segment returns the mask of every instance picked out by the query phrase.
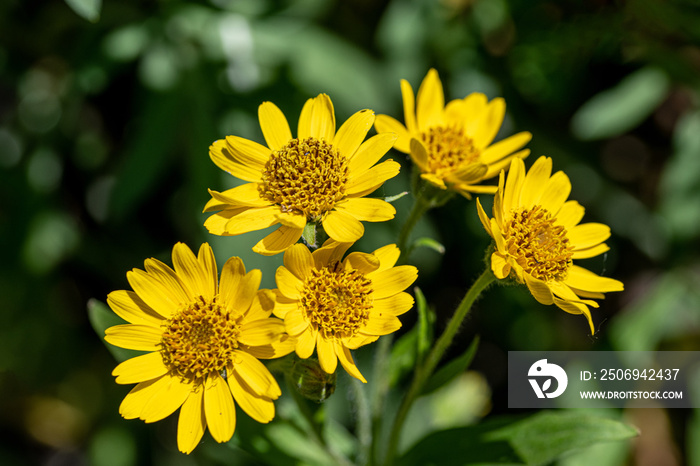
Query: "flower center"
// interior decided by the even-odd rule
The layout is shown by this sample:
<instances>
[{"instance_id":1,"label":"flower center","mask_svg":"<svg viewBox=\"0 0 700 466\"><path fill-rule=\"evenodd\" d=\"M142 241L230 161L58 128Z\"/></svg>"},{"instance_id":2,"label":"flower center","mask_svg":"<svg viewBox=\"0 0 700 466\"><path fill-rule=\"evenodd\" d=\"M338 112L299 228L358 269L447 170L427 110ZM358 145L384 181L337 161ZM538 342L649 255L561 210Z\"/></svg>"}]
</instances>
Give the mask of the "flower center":
<instances>
[{"instance_id":1,"label":"flower center","mask_svg":"<svg viewBox=\"0 0 700 466\"><path fill-rule=\"evenodd\" d=\"M238 322L229 315L222 306L216 302L216 296L210 303L201 296L193 302L186 305L175 315L164 323L165 328L161 341L163 361L171 372L185 379L199 383L203 382L203 378L210 373L223 371L228 363L233 360L233 352L238 346L237 337L241 331Z\"/></svg>"},{"instance_id":2,"label":"flower center","mask_svg":"<svg viewBox=\"0 0 700 466\"><path fill-rule=\"evenodd\" d=\"M563 226L554 224L555 220L547 210L538 205L530 209L525 209L519 212L514 212L512 217L506 224L504 230L505 245L508 252L513 257L526 273L538 279L545 281L565 279L568 269L572 264L572 252L574 247L570 245L566 230Z\"/></svg>"},{"instance_id":3,"label":"flower center","mask_svg":"<svg viewBox=\"0 0 700 466\"><path fill-rule=\"evenodd\" d=\"M357 270L343 271L340 263L336 261L321 270L313 269L311 276L307 278L302 292L301 303L307 318L311 323L316 325L324 338L344 338L354 336L367 323L372 305L371 292L371 281Z\"/></svg>"},{"instance_id":4,"label":"flower center","mask_svg":"<svg viewBox=\"0 0 700 466\"><path fill-rule=\"evenodd\" d=\"M331 210L337 201L343 197L348 176L348 171L346 158L325 141L311 137L303 140L293 139L284 147L272 153L264 168L259 189L260 196L267 200L281 206L282 210L305 215L308 219L317 220L322 214Z\"/></svg>"},{"instance_id":5,"label":"flower center","mask_svg":"<svg viewBox=\"0 0 700 466\"><path fill-rule=\"evenodd\" d=\"M421 133L421 138L426 146L428 154L428 164L430 172L440 177L445 176L455 171L463 166L477 161L479 157L479 151L474 147L472 139L465 135L463 128L450 126L435 126L429 128L427 132Z\"/></svg>"}]
</instances>

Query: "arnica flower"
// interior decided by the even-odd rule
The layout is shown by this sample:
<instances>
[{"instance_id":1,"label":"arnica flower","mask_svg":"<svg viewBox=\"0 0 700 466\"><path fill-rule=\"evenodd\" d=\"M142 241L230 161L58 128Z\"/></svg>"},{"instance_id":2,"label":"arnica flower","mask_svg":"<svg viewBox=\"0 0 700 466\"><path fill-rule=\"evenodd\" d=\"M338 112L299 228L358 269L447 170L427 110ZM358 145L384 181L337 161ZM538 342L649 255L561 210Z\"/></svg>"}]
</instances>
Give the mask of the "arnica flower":
<instances>
[{"instance_id":1,"label":"arnica flower","mask_svg":"<svg viewBox=\"0 0 700 466\"><path fill-rule=\"evenodd\" d=\"M489 102L483 93L473 93L462 99L452 100L445 106L443 89L437 71L431 68L421 85L416 100L409 82L401 80L405 125L388 115L378 115L374 127L380 132L389 131L399 135L394 148L402 152L408 153L421 172L421 177L439 188L455 190L471 200L471 193L495 193L496 186L476 185L481 181L494 177L503 169L508 167L513 158L525 158L530 153L529 149L519 150L532 139L530 132L522 132L492 144L503 122L505 114L505 100L498 97Z\"/></svg>"},{"instance_id":2,"label":"arnica flower","mask_svg":"<svg viewBox=\"0 0 700 466\"><path fill-rule=\"evenodd\" d=\"M401 327L401 321L396 317L411 309L414 301L404 290L417 279L417 268L407 265L393 267L399 258L400 250L393 244L378 249L371 254L352 252L345 259L340 260L352 243L338 243L329 239L323 246L312 253L302 243L293 246L284 253L284 266L277 268L276 279L278 287L274 314L284 319L287 332L297 338L296 353L302 359L308 358L316 351L321 368L329 374L335 372L338 360L347 372L361 381L367 382L356 366L350 351L375 341L382 335L390 334Z\"/></svg>"},{"instance_id":3,"label":"arnica flower","mask_svg":"<svg viewBox=\"0 0 700 466\"><path fill-rule=\"evenodd\" d=\"M201 245L197 258L185 244L179 243L173 247L174 270L157 259L146 259L145 270L135 269L126 275L134 291L116 291L109 294L108 303L114 312L130 323L106 329L106 341L119 347L149 352L120 363L113 371L118 384L138 383L120 404L119 412L127 419L139 418L148 423L159 421L180 408L177 438L179 450L189 454L198 443L207 427L215 440L223 443L233 436L236 420L234 401L252 418L262 423L271 422L275 413L273 401L281 395L279 386L268 370L259 360L280 357L294 350L294 341L285 334L283 322L271 316L274 296L270 290L257 290L262 278L258 269L247 273L241 260L235 256L228 260L222 269L221 282L217 284L217 268L212 250L208 244Z\"/></svg>"},{"instance_id":4,"label":"arnica flower","mask_svg":"<svg viewBox=\"0 0 700 466\"><path fill-rule=\"evenodd\" d=\"M526 174L523 160L513 159L506 182L504 172L500 174L498 190L494 198L493 218L489 219L478 200L477 205L479 216L484 227L495 241L495 250L491 257L491 268L496 278L503 279L512 276L520 283L524 283L538 302L548 305L554 304L566 312L585 315L594 334L594 329L589 307L599 307L596 302L586 298L604 299L604 292L623 291L623 285L620 281L600 276L582 267L573 264L573 260L595 257L609 250L604 242L610 235L610 227L599 223L579 224L584 214L584 209L577 201L567 200L571 190L569 178L560 170L551 176L552 162L549 157L540 157Z\"/></svg>"},{"instance_id":5,"label":"arnica flower","mask_svg":"<svg viewBox=\"0 0 700 466\"><path fill-rule=\"evenodd\" d=\"M376 118L371 110L363 110L354 114L336 131L334 108L328 95L322 94L305 102L298 124L297 138L293 138L286 118L277 106L268 101L259 106L259 122L268 147L236 136L216 141L210 148L210 158L222 169L236 177L250 182L223 192L209 191L212 197L205 207L204 212L220 211L207 219L204 226L214 235L236 235L281 224L279 228L255 245L254 250L260 254L271 255L283 251L299 240L307 223L320 223L331 238L341 242L354 242L364 234L362 221L377 222L393 219L395 208L383 200L364 197L398 174L401 165L391 160L375 165L393 145L397 136L388 132L363 141Z\"/></svg>"}]
</instances>

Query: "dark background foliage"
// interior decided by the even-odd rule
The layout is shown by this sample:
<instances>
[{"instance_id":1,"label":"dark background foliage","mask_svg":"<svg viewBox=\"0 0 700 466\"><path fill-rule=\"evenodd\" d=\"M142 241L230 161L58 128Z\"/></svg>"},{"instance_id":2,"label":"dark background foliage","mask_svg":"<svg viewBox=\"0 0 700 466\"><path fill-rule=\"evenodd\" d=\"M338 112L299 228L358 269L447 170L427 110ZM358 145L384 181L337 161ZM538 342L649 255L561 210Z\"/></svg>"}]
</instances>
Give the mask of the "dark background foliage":
<instances>
[{"instance_id":1,"label":"dark background foliage","mask_svg":"<svg viewBox=\"0 0 700 466\"><path fill-rule=\"evenodd\" d=\"M103 301L111 290L128 288L124 273L152 256L168 261L172 245L179 240L196 249L204 240L212 244L220 264L233 255L241 256L249 269L262 268L265 287L274 287L274 271L282 259L256 256L249 250L263 235L258 232L232 238L211 237L202 227L208 188L222 190L236 183L210 162L206 151L211 142L230 133L262 141L256 114L261 101L274 101L294 124L304 100L325 91L332 97L339 122L365 107L403 119L398 79L409 79L415 90L430 66L439 70L449 100L477 91L507 99L508 115L500 136L526 130L534 133L531 158L545 154L573 180L572 197L587 207L586 221L599 221L612 226L611 252L585 263L592 271L624 280L627 291L610 295L593 314L598 332L591 338L585 320L536 303L523 287L494 287L479 301L452 352L458 355L477 332L482 342L474 364L474 419L506 413L505 364L507 350L699 350L700 311L698 237L700 233L700 6L694 1L396 0L317 0L105 1L102 6L87 0L31 2L4 0L0 5L0 280L0 464L177 464L247 462L253 458L208 444L187 458L176 453L173 421L153 425L121 420L116 409L129 388L117 386L110 375L115 362L88 322L86 307L91 298ZM478 220L474 203L460 197L420 223L417 236L431 236L446 246L446 255L422 248L412 258L421 271L418 283L436 311L438 330L480 270L489 241ZM583 460L602 463L675 464L700 461L700 423L694 411L628 410L617 414L643 431L634 443L581 453ZM396 201L397 220L369 226L357 249L368 251L392 241L410 207L410 196ZM403 165L402 175L383 186L381 196L408 190L410 163L402 153L390 154ZM408 314L404 325L409 329L416 317Z\"/></svg>"}]
</instances>

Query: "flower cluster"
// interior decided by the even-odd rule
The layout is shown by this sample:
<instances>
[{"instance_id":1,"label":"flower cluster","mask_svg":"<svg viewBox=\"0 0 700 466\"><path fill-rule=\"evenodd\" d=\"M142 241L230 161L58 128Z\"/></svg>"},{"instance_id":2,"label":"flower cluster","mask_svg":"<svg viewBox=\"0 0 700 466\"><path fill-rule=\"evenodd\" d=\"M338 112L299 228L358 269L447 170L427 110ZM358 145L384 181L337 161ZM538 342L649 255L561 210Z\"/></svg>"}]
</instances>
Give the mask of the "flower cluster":
<instances>
[{"instance_id":1,"label":"flower cluster","mask_svg":"<svg viewBox=\"0 0 700 466\"><path fill-rule=\"evenodd\" d=\"M418 278L417 268L404 264L407 244L381 246L371 253L347 252L365 233L364 223L393 220L396 210L386 199L367 197L400 172L400 164L392 160L379 161L391 148L409 154L424 183L471 198L472 194L495 194L491 219L477 198L478 215L494 243L490 269L497 279L511 278L526 285L539 303L556 305L569 313L585 315L594 331L590 310L605 292L622 290L622 284L573 264L573 260L596 256L607 251L608 226L594 223L579 224L585 210L575 201L567 200L572 184L563 172L552 173L552 160L541 156L527 173L524 163L531 134L525 131L493 143L505 116L505 103L500 97L490 101L479 92L446 104L438 72L430 69L415 98L408 81L401 81L405 123L366 109L355 113L337 129L332 101L325 93L308 100L302 108L295 137L281 109L268 101L259 106L259 120L266 145L231 135L210 145L211 160L224 171L246 183L225 191L208 190L211 196L203 211L211 214L203 224L212 235L230 236L280 225L252 248L261 255L285 254L276 274L276 290L260 289L261 271L248 271L238 257L228 259L219 273L212 249L205 242L196 255L181 242L172 247L172 268L157 259L146 259L143 270L135 269L126 275L132 290L110 292L107 304L128 323L108 328L104 339L115 346L147 352L119 364L113 371L117 384L136 384L118 409L125 418L156 422L180 409L177 439L180 451L190 453L200 441L207 427L216 442L228 441L236 430L236 405L257 422L268 423L275 417L274 401L283 393L264 361L289 355L305 361L315 354L322 371L334 375L339 363L349 375L365 383L351 352L401 328L400 316L413 308L414 298L405 291ZM499 175L498 185L481 183ZM366 138L373 125L378 134ZM316 238L329 238L319 246Z\"/></svg>"}]
</instances>

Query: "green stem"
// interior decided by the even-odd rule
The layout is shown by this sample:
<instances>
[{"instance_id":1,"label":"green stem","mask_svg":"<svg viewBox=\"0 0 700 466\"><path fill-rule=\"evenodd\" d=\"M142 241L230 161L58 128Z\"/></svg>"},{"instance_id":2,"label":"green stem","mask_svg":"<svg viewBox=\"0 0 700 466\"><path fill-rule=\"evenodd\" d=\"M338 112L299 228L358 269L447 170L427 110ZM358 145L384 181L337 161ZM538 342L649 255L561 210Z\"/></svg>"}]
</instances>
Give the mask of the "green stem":
<instances>
[{"instance_id":1,"label":"green stem","mask_svg":"<svg viewBox=\"0 0 700 466\"><path fill-rule=\"evenodd\" d=\"M379 457L379 447L381 438L384 409L384 400L389 389L389 382L386 374L388 370L390 350L393 342L393 335L389 334L381 337L377 343L373 371L371 399L370 403L372 411L372 434L370 454L368 455L369 464L377 464Z\"/></svg>"},{"instance_id":2,"label":"green stem","mask_svg":"<svg viewBox=\"0 0 700 466\"><path fill-rule=\"evenodd\" d=\"M418 192L415 196L415 201L410 212L408 217L402 227L398 238L397 245L400 251L399 264L406 262L412 249L408 244L412 230L423 215L432 207L430 202L426 199Z\"/></svg>"},{"instance_id":3,"label":"green stem","mask_svg":"<svg viewBox=\"0 0 700 466\"><path fill-rule=\"evenodd\" d=\"M285 377L288 390L291 394L300 412L310 427L312 436L316 442L333 460L335 464L346 466L352 465L349 460L334 450L325 440L322 430L322 424L314 419L314 415L309 407L307 400L302 397L297 390L289 376Z\"/></svg>"},{"instance_id":4,"label":"green stem","mask_svg":"<svg viewBox=\"0 0 700 466\"><path fill-rule=\"evenodd\" d=\"M356 464L368 464L371 462L372 448L372 430L370 405L367 398L366 389L362 382L353 378L352 383L352 387L355 403L357 410L357 423L358 439L361 447L356 459Z\"/></svg>"},{"instance_id":5,"label":"green stem","mask_svg":"<svg viewBox=\"0 0 700 466\"><path fill-rule=\"evenodd\" d=\"M463 321L477 298L496 278L488 267L470 288L452 316L445 329L433 347L422 366L416 369L412 383L403 399L398 411L393 425L388 444L385 465L391 466L394 461L403 425L412 405L421 393L425 384L437 366L445 352L452 342Z\"/></svg>"}]
</instances>

